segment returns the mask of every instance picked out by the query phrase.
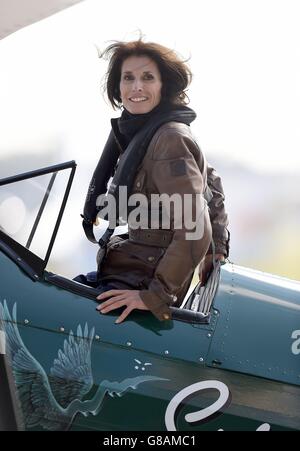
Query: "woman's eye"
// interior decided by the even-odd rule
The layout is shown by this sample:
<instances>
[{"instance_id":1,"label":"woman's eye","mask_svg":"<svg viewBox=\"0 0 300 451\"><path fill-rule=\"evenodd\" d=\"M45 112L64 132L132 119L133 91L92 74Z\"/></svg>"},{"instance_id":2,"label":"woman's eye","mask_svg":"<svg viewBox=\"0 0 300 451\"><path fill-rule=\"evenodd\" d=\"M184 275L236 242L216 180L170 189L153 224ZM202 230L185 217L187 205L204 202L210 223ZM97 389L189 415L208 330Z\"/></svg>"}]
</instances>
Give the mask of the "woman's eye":
<instances>
[{"instance_id":1,"label":"woman's eye","mask_svg":"<svg viewBox=\"0 0 300 451\"><path fill-rule=\"evenodd\" d=\"M152 74L146 74L144 77L145 80L150 80L154 79L154 78Z\"/></svg>"},{"instance_id":2,"label":"woman's eye","mask_svg":"<svg viewBox=\"0 0 300 451\"><path fill-rule=\"evenodd\" d=\"M132 80L134 78L130 75L124 75L123 78L123 80L128 81L128 80Z\"/></svg>"}]
</instances>

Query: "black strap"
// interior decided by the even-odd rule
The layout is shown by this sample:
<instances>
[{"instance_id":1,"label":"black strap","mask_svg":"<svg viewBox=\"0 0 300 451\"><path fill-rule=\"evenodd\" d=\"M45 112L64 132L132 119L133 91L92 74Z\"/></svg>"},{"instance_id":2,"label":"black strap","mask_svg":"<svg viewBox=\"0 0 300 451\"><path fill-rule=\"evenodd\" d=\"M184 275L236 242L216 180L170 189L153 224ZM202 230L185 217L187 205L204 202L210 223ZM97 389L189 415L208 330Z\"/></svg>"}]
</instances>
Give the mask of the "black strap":
<instances>
[{"instance_id":1,"label":"black strap","mask_svg":"<svg viewBox=\"0 0 300 451\"><path fill-rule=\"evenodd\" d=\"M92 224L96 219L98 211L97 204L96 206L98 196L107 192L107 187L110 177L112 177L115 169L120 152L120 150L115 140L113 131L111 131L108 138L98 163L96 167L89 185L87 193L82 217L83 217L86 222Z\"/></svg>"},{"instance_id":2,"label":"black strap","mask_svg":"<svg viewBox=\"0 0 300 451\"><path fill-rule=\"evenodd\" d=\"M85 218L82 214L81 216L83 219L82 224L85 234L89 241L95 244L99 244L100 247L103 248L106 246L115 229L114 228L110 228L108 227L100 239L98 241L95 237L93 229L93 223Z\"/></svg>"},{"instance_id":3,"label":"black strap","mask_svg":"<svg viewBox=\"0 0 300 451\"><path fill-rule=\"evenodd\" d=\"M97 244L98 243L94 235L93 228L93 223L86 218L81 214L80 216L83 218L82 225L86 236L89 241L95 244Z\"/></svg>"}]
</instances>

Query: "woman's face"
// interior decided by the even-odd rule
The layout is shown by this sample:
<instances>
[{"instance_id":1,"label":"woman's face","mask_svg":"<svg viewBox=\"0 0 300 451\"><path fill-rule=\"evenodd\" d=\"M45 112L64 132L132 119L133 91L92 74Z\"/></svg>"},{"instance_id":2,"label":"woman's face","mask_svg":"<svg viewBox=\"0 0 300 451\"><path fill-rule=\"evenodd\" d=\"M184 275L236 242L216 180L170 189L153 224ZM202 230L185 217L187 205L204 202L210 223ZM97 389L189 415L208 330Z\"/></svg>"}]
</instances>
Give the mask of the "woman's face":
<instances>
[{"instance_id":1,"label":"woman's face","mask_svg":"<svg viewBox=\"0 0 300 451\"><path fill-rule=\"evenodd\" d=\"M139 114L148 113L160 103L162 83L160 73L156 63L152 59L147 56L131 56L124 60L121 70L120 91L121 99L124 107L132 114Z\"/></svg>"}]
</instances>

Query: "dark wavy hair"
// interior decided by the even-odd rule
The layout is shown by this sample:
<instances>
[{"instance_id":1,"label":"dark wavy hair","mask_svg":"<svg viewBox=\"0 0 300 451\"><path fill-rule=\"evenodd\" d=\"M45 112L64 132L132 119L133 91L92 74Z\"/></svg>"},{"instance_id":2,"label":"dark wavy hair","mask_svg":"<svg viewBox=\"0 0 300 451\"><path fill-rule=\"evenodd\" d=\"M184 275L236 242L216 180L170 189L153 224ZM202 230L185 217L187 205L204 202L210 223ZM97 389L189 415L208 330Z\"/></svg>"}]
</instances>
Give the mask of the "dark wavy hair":
<instances>
[{"instance_id":1,"label":"dark wavy hair","mask_svg":"<svg viewBox=\"0 0 300 451\"><path fill-rule=\"evenodd\" d=\"M105 79L104 89L113 108L120 108L121 104L120 90L119 86L120 84L122 64L126 58L133 56L146 56L153 60L157 65L162 79L162 101L166 101L173 104L186 105L189 100L185 91L189 85L192 79L192 73L184 60L183 60L172 50L159 44L150 42L146 43L140 39L136 41L126 42L117 41L107 47L99 56L109 60L108 68Z\"/></svg>"}]
</instances>

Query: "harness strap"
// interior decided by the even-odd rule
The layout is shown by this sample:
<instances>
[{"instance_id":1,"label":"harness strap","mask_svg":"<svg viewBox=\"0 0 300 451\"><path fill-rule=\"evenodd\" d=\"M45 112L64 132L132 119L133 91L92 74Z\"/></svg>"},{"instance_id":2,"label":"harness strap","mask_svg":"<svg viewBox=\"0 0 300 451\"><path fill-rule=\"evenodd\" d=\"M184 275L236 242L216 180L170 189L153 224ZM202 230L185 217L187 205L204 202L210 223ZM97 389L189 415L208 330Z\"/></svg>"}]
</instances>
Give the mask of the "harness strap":
<instances>
[{"instance_id":1,"label":"harness strap","mask_svg":"<svg viewBox=\"0 0 300 451\"><path fill-rule=\"evenodd\" d=\"M81 216L83 219L82 224L85 234L89 241L95 244L99 244L100 248L105 248L115 230L114 228L110 228L108 227L102 236L99 240L96 239L93 230L93 222L92 222L88 220L82 215Z\"/></svg>"}]
</instances>

